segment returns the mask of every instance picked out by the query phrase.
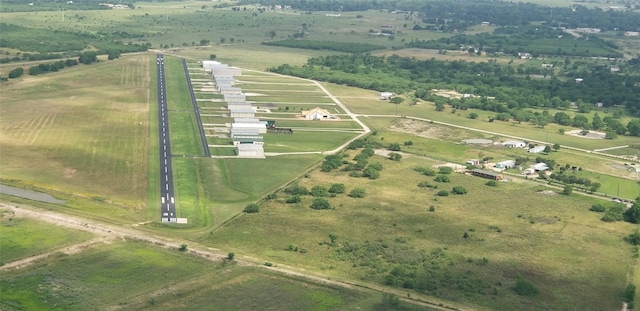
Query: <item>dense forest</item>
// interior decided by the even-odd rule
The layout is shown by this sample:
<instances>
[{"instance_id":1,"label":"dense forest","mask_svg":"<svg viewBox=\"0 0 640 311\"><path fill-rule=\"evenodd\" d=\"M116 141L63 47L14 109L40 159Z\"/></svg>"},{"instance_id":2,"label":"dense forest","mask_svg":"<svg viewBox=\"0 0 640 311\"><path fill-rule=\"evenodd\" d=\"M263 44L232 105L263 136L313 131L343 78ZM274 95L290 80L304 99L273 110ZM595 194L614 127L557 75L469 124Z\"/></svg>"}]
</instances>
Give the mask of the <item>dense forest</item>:
<instances>
[{"instance_id":1,"label":"dense forest","mask_svg":"<svg viewBox=\"0 0 640 311\"><path fill-rule=\"evenodd\" d=\"M513 26L524 25L534 22L546 21L552 26L562 26L571 28L584 27L598 28L604 30L640 31L640 14L630 11L592 9L579 5L568 7L551 8L529 3L517 3L500 1L460 0L442 1L407 0L387 1L365 0L260 0L259 3L266 6L287 5L296 10L309 11L355 11L376 10L403 11L416 13L426 24L441 23L440 30L449 32L466 30L467 27L486 22L500 26ZM248 4L256 2L251 0L239 1L239 4ZM640 9L639 6L632 9Z\"/></svg>"},{"instance_id":2,"label":"dense forest","mask_svg":"<svg viewBox=\"0 0 640 311\"><path fill-rule=\"evenodd\" d=\"M567 72L566 76L560 77L552 76L546 79L533 79L521 68L498 64L494 61L476 63L463 61L420 60L398 56L382 57L358 54L359 55L339 55L311 58L306 65L300 67L285 65L269 69L274 72L381 91L392 91L396 93L411 93L414 97L441 103L447 103L460 109L475 108L509 114L514 117L522 110L530 107L567 109L572 102L577 103L581 111L586 112L592 109L596 103L601 103L603 107L624 107L633 115L640 115L640 76L630 76L620 75L604 70L578 70ZM431 89L454 89L464 93L474 94L479 97L462 100L448 100L431 94Z\"/></svg>"}]
</instances>

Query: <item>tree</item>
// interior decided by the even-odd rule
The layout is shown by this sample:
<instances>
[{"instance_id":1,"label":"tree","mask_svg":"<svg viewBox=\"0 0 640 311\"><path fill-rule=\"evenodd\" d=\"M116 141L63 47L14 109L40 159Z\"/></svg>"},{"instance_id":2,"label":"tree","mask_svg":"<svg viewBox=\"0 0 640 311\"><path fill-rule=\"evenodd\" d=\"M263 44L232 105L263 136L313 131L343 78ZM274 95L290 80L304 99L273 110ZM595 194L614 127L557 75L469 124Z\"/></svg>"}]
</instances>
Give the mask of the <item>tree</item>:
<instances>
[{"instance_id":1,"label":"tree","mask_svg":"<svg viewBox=\"0 0 640 311\"><path fill-rule=\"evenodd\" d=\"M632 207L626 210L623 214L624 220L628 222L637 224L640 223L640 202L636 201L632 206Z\"/></svg>"},{"instance_id":2,"label":"tree","mask_svg":"<svg viewBox=\"0 0 640 311\"><path fill-rule=\"evenodd\" d=\"M450 174L453 172L453 168L452 168L448 166L440 166L439 169L439 174L449 175Z\"/></svg>"},{"instance_id":3,"label":"tree","mask_svg":"<svg viewBox=\"0 0 640 311\"><path fill-rule=\"evenodd\" d=\"M216 54L210 54L209 59L211 60L215 60L217 58Z\"/></svg>"},{"instance_id":4,"label":"tree","mask_svg":"<svg viewBox=\"0 0 640 311\"><path fill-rule=\"evenodd\" d=\"M392 151L400 151L401 149L400 144L398 143L392 143L386 148Z\"/></svg>"},{"instance_id":5,"label":"tree","mask_svg":"<svg viewBox=\"0 0 640 311\"><path fill-rule=\"evenodd\" d=\"M440 103L436 103L435 107L436 111L443 111L445 108L444 104Z\"/></svg>"},{"instance_id":6,"label":"tree","mask_svg":"<svg viewBox=\"0 0 640 311\"><path fill-rule=\"evenodd\" d=\"M448 196L449 194L450 193L446 190L442 190L438 191L437 195L440 196Z\"/></svg>"},{"instance_id":7,"label":"tree","mask_svg":"<svg viewBox=\"0 0 640 311\"><path fill-rule=\"evenodd\" d=\"M380 177L380 171L369 165L364 169L363 174L362 172L363 177L367 177L370 179L376 179Z\"/></svg>"},{"instance_id":8,"label":"tree","mask_svg":"<svg viewBox=\"0 0 640 311\"><path fill-rule=\"evenodd\" d=\"M640 136L640 120L631 120L627 125L627 129L630 135L635 136Z\"/></svg>"},{"instance_id":9,"label":"tree","mask_svg":"<svg viewBox=\"0 0 640 311\"><path fill-rule=\"evenodd\" d=\"M328 191L325 187L318 185L314 186L313 186L310 191L311 195L315 197L325 197L329 196L329 192Z\"/></svg>"},{"instance_id":10,"label":"tree","mask_svg":"<svg viewBox=\"0 0 640 311\"><path fill-rule=\"evenodd\" d=\"M269 36L272 41L276 35L276 32L272 30L272 31L269 32Z\"/></svg>"},{"instance_id":11,"label":"tree","mask_svg":"<svg viewBox=\"0 0 640 311\"><path fill-rule=\"evenodd\" d=\"M228 261L229 260L233 260L235 256L235 253L231 252L229 252L227 256Z\"/></svg>"},{"instance_id":12,"label":"tree","mask_svg":"<svg viewBox=\"0 0 640 311\"><path fill-rule=\"evenodd\" d=\"M559 144L555 143L552 148L553 148L553 150L557 152L561 147Z\"/></svg>"},{"instance_id":13,"label":"tree","mask_svg":"<svg viewBox=\"0 0 640 311\"><path fill-rule=\"evenodd\" d=\"M573 190L572 186L568 185L565 185L562 192L561 193L561 194L566 195L571 195Z\"/></svg>"},{"instance_id":14,"label":"tree","mask_svg":"<svg viewBox=\"0 0 640 311\"><path fill-rule=\"evenodd\" d=\"M340 183L333 183L328 191L329 193L333 193L337 194L344 193L346 189L346 187L344 184Z\"/></svg>"},{"instance_id":15,"label":"tree","mask_svg":"<svg viewBox=\"0 0 640 311\"><path fill-rule=\"evenodd\" d=\"M400 161L402 157L402 155L398 153L392 152L390 153L389 154L389 159L395 161Z\"/></svg>"},{"instance_id":16,"label":"tree","mask_svg":"<svg viewBox=\"0 0 640 311\"><path fill-rule=\"evenodd\" d=\"M259 206L257 204L253 203L252 204L248 204L244 209L244 212L247 213L255 213L259 212Z\"/></svg>"},{"instance_id":17,"label":"tree","mask_svg":"<svg viewBox=\"0 0 640 311\"><path fill-rule=\"evenodd\" d=\"M595 113L592 120L592 127L594 130L598 130L604 127L605 125L605 124L597 113Z\"/></svg>"},{"instance_id":18,"label":"tree","mask_svg":"<svg viewBox=\"0 0 640 311\"><path fill-rule=\"evenodd\" d=\"M560 135L564 135L565 131L565 129L561 128L558 130L558 132Z\"/></svg>"},{"instance_id":19,"label":"tree","mask_svg":"<svg viewBox=\"0 0 640 311\"><path fill-rule=\"evenodd\" d=\"M494 187L498 185L498 182L495 180L489 180L486 184L487 186L491 186Z\"/></svg>"},{"instance_id":20,"label":"tree","mask_svg":"<svg viewBox=\"0 0 640 311\"><path fill-rule=\"evenodd\" d=\"M348 195L349 197L358 198L364 198L366 194L366 193L365 189L361 188L353 188Z\"/></svg>"},{"instance_id":21,"label":"tree","mask_svg":"<svg viewBox=\"0 0 640 311\"><path fill-rule=\"evenodd\" d=\"M443 183L447 183L450 182L450 179L448 175L439 175L435 177L434 181Z\"/></svg>"},{"instance_id":22,"label":"tree","mask_svg":"<svg viewBox=\"0 0 640 311\"><path fill-rule=\"evenodd\" d=\"M12 70L8 73L8 78L12 78L11 79L20 77L21 76L24 74L24 69L20 67L19 67Z\"/></svg>"},{"instance_id":23,"label":"tree","mask_svg":"<svg viewBox=\"0 0 640 311\"><path fill-rule=\"evenodd\" d=\"M403 98L399 97L395 96L397 97L394 97L390 99L390 103L397 104L401 104L404 100Z\"/></svg>"},{"instance_id":24,"label":"tree","mask_svg":"<svg viewBox=\"0 0 640 311\"><path fill-rule=\"evenodd\" d=\"M186 251L188 246L187 244L181 244L180 248L178 249L181 251Z\"/></svg>"},{"instance_id":25,"label":"tree","mask_svg":"<svg viewBox=\"0 0 640 311\"><path fill-rule=\"evenodd\" d=\"M635 231L635 232L631 234L624 238L624 240L628 243L632 245L640 245L640 231L638 230Z\"/></svg>"},{"instance_id":26,"label":"tree","mask_svg":"<svg viewBox=\"0 0 640 311\"><path fill-rule=\"evenodd\" d=\"M478 114L477 113L473 113L473 112L469 114L468 117L468 118L472 119L476 119L478 118Z\"/></svg>"},{"instance_id":27,"label":"tree","mask_svg":"<svg viewBox=\"0 0 640 311\"><path fill-rule=\"evenodd\" d=\"M300 195L296 194L297 195L294 195L290 197L286 200L286 203L298 203L302 200L301 199Z\"/></svg>"},{"instance_id":28,"label":"tree","mask_svg":"<svg viewBox=\"0 0 640 311\"><path fill-rule=\"evenodd\" d=\"M331 209L332 207L330 203L327 199L323 198L315 198L312 203L310 207L313 209L318 210L322 210Z\"/></svg>"}]
</instances>

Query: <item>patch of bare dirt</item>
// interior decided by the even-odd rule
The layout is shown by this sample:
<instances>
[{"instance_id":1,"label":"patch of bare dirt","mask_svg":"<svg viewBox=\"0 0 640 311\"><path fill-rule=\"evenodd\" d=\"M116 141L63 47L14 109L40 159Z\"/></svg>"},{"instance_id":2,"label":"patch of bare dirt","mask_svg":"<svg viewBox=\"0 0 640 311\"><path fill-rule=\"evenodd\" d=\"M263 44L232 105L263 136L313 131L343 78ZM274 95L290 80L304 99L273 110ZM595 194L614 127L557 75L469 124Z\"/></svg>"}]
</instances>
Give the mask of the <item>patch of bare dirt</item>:
<instances>
[{"instance_id":1,"label":"patch of bare dirt","mask_svg":"<svg viewBox=\"0 0 640 311\"><path fill-rule=\"evenodd\" d=\"M582 130L572 130L564 133L566 134L578 137L592 139L605 139L606 135L606 133L599 132L593 131L589 131L585 134L587 135L582 135Z\"/></svg>"},{"instance_id":2,"label":"patch of bare dirt","mask_svg":"<svg viewBox=\"0 0 640 311\"><path fill-rule=\"evenodd\" d=\"M63 176L66 178L70 178L74 176L77 172L77 169L69 167L64 169Z\"/></svg>"}]
</instances>

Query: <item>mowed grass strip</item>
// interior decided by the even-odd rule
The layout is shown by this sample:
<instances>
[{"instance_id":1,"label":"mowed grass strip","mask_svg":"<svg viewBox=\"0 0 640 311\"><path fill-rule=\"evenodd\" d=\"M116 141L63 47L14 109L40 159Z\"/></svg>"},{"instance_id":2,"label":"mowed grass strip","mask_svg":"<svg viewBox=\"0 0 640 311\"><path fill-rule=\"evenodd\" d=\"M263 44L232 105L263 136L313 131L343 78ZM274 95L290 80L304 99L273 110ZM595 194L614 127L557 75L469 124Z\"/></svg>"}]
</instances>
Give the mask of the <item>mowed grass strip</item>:
<instances>
[{"instance_id":1,"label":"mowed grass strip","mask_svg":"<svg viewBox=\"0 0 640 311\"><path fill-rule=\"evenodd\" d=\"M0 256L0 263L7 263L19 259L40 254L69 245L89 240L93 235L89 233L85 232L68 229L26 218L16 218L7 212L3 210L0 225Z\"/></svg>"},{"instance_id":2,"label":"mowed grass strip","mask_svg":"<svg viewBox=\"0 0 640 311\"><path fill-rule=\"evenodd\" d=\"M293 134L276 134L268 133L263 136L264 140L264 148L265 152L277 152L281 153L292 152L320 152L332 150L338 147L343 143L359 134L350 131L344 132L330 131L296 131L295 129Z\"/></svg>"},{"instance_id":3,"label":"mowed grass strip","mask_svg":"<svg viewBox=\"0 0 640 311\"><path fill-rule=\"evenodd\" d=\"M62 256L48 260L45 264L38 264L27 269L0 273L0 288L3 298L0 303L3 309L44 310L69 310L106 309L117 305L142 294L146 294L162 289L170 289L171 285L199 275L217 271L217 266L203 259L181 253L177 250L163 249L139 242L127 241L92 248L72 256Z\"/></svg>"},{"instance_id":4,"label":"mowed grass strip","mask_svg":"<svg viewBox=\"0 0 640 311\"><path fill-rule=\"evenodd\" d=\"M3 178L20 180L41 188L113 199L133 206L144 200L147 188L148 128L148 106L149 66L148 55L130 55L111 61L105 61L87 66L81 65L58 72L11 81L3 87L2 113L3 125L0 131L0 148L3 154Z\"/></svg>"},{"instance_id":5,"label":"mowed grass strip","mask_svg":"<svg viewBox=\"0 0 640 311\"><path fill-rule=\"evenodd\" d=\"M364 188L367 194L364 199L355 199L342 194L327 199L335 209L319 211L310 208L313 197L303 195L301 203L285 204L289 196L280 192L275 200L263 203L259 213L246 215L217 231L213 237L203 238L219 247L233 247L241 253L254 254L275 262L282 262L335 275L402 287L402 283L394 283L394 275L405 275L403 271L431 271L430 280L438 284L426 294L497 310L536 310L542 306L548 309L578 308L586 310L619 308L619 294L626 285L626 277L635 262L631 250L621 238L633 230L633 225L625 223L604 223L598 219L602 216L587 210L594 200L580 196L560 196L527 182L512 181L493 187L486 186L486 179L458 174L450 175L451 183L437 183L432 179L413 170L417 166L430 167L444 162L406 156L399 163L375 156L368 161L383 163L381 178L374 180L350 177L348 172L335 171L328 173L315 171L298 180L298 184L310 188L317 185L329 188L332 183L345 183L348 192L355 188ZM531 298L516 295L511 289L520 275L540 290L539 297ZM415 258L420 258L423 249L427 258L437 258L444 265L438 270L432 267L417 268ZM466 195L442 197L435 195L440 190L450 190L454 186L463 186L469 191ZM416 186L424 180L438 186L438 190L425 190ZM336 243L330 244L330 233L337 236ZM358 154L351 152L347 160ZM393 283L385 283L387 277Z\"/></svg>"}]
</instances>

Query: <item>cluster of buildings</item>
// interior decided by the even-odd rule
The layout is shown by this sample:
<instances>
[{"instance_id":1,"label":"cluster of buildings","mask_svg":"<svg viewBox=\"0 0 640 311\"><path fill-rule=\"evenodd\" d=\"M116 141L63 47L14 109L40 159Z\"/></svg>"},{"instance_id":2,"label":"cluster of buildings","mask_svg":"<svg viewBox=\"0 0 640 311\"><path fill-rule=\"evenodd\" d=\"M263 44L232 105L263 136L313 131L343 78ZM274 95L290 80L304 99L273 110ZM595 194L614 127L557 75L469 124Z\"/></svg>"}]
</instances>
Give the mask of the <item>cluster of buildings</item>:
<instances>
[{"instance_id":1,"label":"cluster of buildings","mask_svg":"<svg viewBox=\"0 0 640 311\"><path fill-rule=\"evenodd\" d=\"M227 106L228 116L232 118L234 122L230 123L229 134L236 149L237 156L242 157L263 158L265 157L263 148L264 140L262 135L267 132L267 121L262 121L255 117L255 108L246 100L246 96L239 87L234 86L235 82L235 77L242 74L241 69L229 66L216 61L204 60L202 62L203 70L212 74L216 91L223 95L223 99Z\"/></svg>"}]
</instances>

